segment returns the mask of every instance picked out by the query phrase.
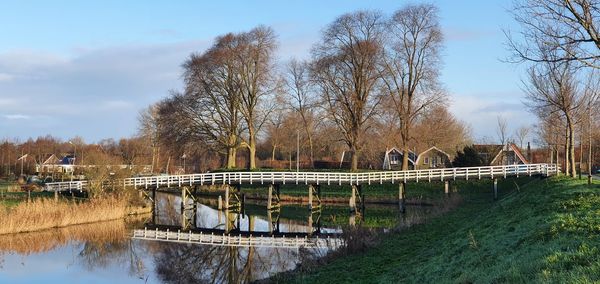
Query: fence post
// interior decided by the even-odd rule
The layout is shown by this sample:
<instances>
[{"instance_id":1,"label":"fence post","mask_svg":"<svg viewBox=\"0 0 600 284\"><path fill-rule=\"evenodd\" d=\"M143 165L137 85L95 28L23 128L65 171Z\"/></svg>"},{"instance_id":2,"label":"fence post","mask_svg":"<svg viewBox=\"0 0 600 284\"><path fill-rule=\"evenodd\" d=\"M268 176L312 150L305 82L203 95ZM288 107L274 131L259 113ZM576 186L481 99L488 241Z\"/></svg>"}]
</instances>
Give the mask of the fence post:
<instances>
[{"instance_id":1,"label":"fence post","mask_svg":"<svg viewBox=\"0 0 600 284\"><path fill-rule=\"evenodd\" d=\"M494 200L497 200L498 196L498 186L497 181L498 181L497 179L493 179L493 186L494 196Z\"/></svg>"}]
</instances>

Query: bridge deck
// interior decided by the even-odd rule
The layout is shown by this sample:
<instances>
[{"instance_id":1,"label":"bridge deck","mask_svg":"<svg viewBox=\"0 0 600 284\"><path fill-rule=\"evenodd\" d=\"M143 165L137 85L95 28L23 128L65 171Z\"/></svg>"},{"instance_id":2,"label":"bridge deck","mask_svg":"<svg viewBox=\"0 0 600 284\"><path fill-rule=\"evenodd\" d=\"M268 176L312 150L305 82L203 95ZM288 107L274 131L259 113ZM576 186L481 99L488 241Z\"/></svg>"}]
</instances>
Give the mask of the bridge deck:
<instances>
[{"instance_id":1,"label":"bridge deck","mask_svg":"<svg viewBox=\"0 0 600 284\"><path fill-rule=\"evenodd\" d=\"M128 178L119 181L120 185L143 188L179 186L231 184L325 184L329 185L334 184L340 185L383 184L401 182L425 182L455 180L463 180L489 178L500 178L539 175L549 176L557 174L558 170L557 166L553 164L526 164L520 165L450 168L420 170L365 172L358 173L338 172L226 172L180 175L172 175ZM72 182L46 183L46 189L50 191L76 189L83 189L87 187L87 181L76 181Z\"/></svg>"},{"instance_id":2,"label":"bridge deck","mask_svg":"<svg viewBox=\"0 0 600 284\"><path fill-rule=\"evenodd\" d=\"M247 236L240 234L236 235L222 234L207 234L190 232L150 230L145 229L143 230L134 230L132 238L134 239L163 241L170 242L204 244L222 246L255 247L286 248L330 248L339 246L343 243L341 239L328 237L324 238L320 238L319 236L311 237L306 236L302 237L278 237L274 236L268 237L260 236L256 237L251 235Z\"/></svg>"}]
</instances>

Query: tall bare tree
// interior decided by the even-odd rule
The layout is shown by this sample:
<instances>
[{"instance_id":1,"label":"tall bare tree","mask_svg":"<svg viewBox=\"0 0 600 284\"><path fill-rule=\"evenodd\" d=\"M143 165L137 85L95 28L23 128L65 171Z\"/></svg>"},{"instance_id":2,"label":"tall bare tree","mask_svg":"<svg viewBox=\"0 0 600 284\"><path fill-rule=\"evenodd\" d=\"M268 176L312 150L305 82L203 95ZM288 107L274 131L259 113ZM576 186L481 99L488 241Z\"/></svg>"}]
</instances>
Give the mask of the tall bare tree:
<instances>
[{"instance_id":1,"label":"tall bare tree","mask_svg":"<svg viewBox=\"0 0 600 284\"><path fill-rule=\"evenodd\" d=\"M497 130L496 128L497 135L501 145L505 145L508 141L508 123L505 117L500 116L497 116Z\"/></svg>"},{"instance_id":2,"label":"tall bare tree","mask_svg":"<svg viewBox=\"0 0 600 284\"><path fill-rule=\"evenodd\" d=\"M273 95L279 89L279 81L275 73L274 56L277 46L277 39L273 30L269 27L259 26L246 33L239 34L238 37L242 44L242 49L236 55L236 73L238 86L241 92L241 102L239 110L245 122L247 129L247 135L245 138L245 144L248 148L249 159L249 168L252 169L256 168L256 155L257 135L260 130L267 119L269 113L273 107L268 97Z\"/></svg>"},{"instance_id":3,"label":"tall bare tree","mask_svg":"<svg viewBox=\"0 0 600 284\"><path fill-rule=\"evenodd\" d=\"M310 80L308 63L296 60L292 60L287 64L286 81L287 91L291 107L300 117L302 121L302 126L308 140L310 164L312 167L314 164L314 144L313 139L316 123L317 123L315 115L318 102L314 89Z\"/></svg>"},{"instance_id":4,"label":"tall bare tree","mask_svg":"<svg viewBox=\"0 0 600 284\"><path fill-rule=\"evenodd\" d=\"M443 37L439 23L438 10L435 6L426 4L410 5L397 11L386 24L386 33L390 36L382 71L385 90L391 96L400 120L401 138L402 148L404 153L402 167L403 171L408 169L408 162L409 142L412 136L411 131L415 120L429 107L444 101L444 93L440 90L439 79L439 71L441 63L440 53L443 47Z\"/></svg>"},{"instance_id":5,"label":"tall bare tree","mask_svg":"<svg viewBox=\"0 0 600 284\"><path fill-rule=\"evenodd\" d=\"M575 124L577 123L576 113L580 110L583 104L582 93L578 88L578 82L576 76L576 72L572 65L567 62L546 61L547 62L533 66L528 70L528 84L526 87L527 105L533 111L542 119L549 118L553 113L558 113L565 123L564 135L565 169L565 173L570 176L575 176L574 133Z\"/></svg>"},{"instance_id":6,"label":"tall bare tree","mask_svg":"<svg viewBox=\"0 0 600 284\"><path fill-rule=\"evenodd\" d=\"M527 126L522 126L515 130L514 136L519 140L519 147L522 148L524 147L524 142L526 141L530 134L531 130L531 128Z\"/></svg>"},{"instance_id":7,"label":"tall bare tree","mask_svg":"<svg viewBox=\"0 0 600 284\"><path fill-rule=\"evenodd\" d=\"M582 64L596 68L600 68L597 61L600 57L600 3L596 0L516 0L514 4L513 14L515 19L522 27L521 31L514 35L506 31L509 46L513 52L513 61L523 61L542 62L550 60L554 62L577 61ZM544 43L546 48L560 55L554 58L548 58L543 51L537 48L537 43Z\"/></svg>"},{"instance_id":8,"label":"tall bare tree","mask_svg":"<svg viewBox=\"0 0 600 284\"><path fill-rule=\"evenodd\" d=\"M152 149L152 153L151 172L154 173L159 168L160 146L160 138L159 134L160 122L159 112L160 108L160 103L156 103L149 106L145 109L141 110L138 116L138 121L139 125L138 134L139 135L149 141Z\"/></svg>"},{"instance_id":9,"label":"tall bare tree","mask_svg":"<svg viewBox=\"0 0 600 284\"><path fill-rule=\"evenodd\" d=\"M378 68L382 57L383 44L382 40L383 20L381 14L369 11L359 11L343 15L330 24L323 32L321 41L315 45L312 51L313 62L312 71L312 76L320 92L330 119L334 121L343 134L343 139L352 153L351 170L358 170L358 159L363 141L367 123L373 115L380 100L374 92L380 79Z\"/></svg>"}]
</instances>

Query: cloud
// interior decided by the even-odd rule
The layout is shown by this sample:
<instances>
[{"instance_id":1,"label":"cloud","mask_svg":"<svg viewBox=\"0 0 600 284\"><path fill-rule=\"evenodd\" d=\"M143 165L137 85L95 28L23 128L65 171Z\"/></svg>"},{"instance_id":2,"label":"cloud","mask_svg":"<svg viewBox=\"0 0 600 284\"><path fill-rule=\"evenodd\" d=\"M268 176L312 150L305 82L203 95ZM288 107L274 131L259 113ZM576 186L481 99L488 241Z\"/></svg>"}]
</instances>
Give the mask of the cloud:
<instances>
[{"instance_id":1,"label":"cloud","mask_svg":"<svg viewBox=\"0 0 600 284\"><path fill-rule=\"evenodd\" d=\"M144 108L166 96L171 89L181 88L181 64L191 53L205 50L208 46L208 41L196 40L156 45L131 45L106 48L79 48L71 54L53 54L42 51L23 50L0 53L0 74L11 74L10 80L0 81L0 113L8 113L0 123L4 135L24 138L50 134L63 138L68 138L79 135L92 142L106 137L118 138L132 135L136 132L138 110ZM26 118L35 119L36 123L25 128L9 122ZM38 121L37 117L49 118Z\"/></svg>"},{"instance_id":2,"label":"cloud","mask_svg":"<svg viewBox=\"0 0 600 284\"><path fill-rule=\"evenodd\" d=\"M5 82L13 80L14 76L10 74L4 73L0 73L0 82Z\"/></svg>"},{"instance_id":3,"label":"cloud","mask_svg":"<svg viewBox=\"0 0 600 284\"><path fill-rule=\"evenodd\" d=\"M9 120L27 120L32 118L28 115L20 114L7 114L2 116Z\"/></svg>"},{"instance_id":4,"label":"cloud","mask_svg":"<svg viewBox=\"0 0 600 284\"><path fill-rule=\"evenodd\" d=\"M513 133L516 128L527 125L532 125L536 120L534 115L527 111L526 107L513 96L507 94L503 96L496 94L468 95L457 95L453 95L453 103L450 107L451 112L458 118L472 126L475 140L479 140L485 137L491 137L495 140L497 127L497 119L499 115L508 121L509 135Z\"/></svg>"}]
</instances>

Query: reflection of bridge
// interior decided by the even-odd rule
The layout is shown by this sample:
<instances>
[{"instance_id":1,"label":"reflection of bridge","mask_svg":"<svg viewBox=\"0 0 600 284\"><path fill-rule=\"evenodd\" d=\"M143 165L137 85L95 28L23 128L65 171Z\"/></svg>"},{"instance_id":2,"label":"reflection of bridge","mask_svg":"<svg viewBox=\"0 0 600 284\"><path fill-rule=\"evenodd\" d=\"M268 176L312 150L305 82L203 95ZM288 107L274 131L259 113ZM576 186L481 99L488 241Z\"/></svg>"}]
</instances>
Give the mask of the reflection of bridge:
<instances>
[{"instance_id":1,"label":"reflection of bridge","mask_svg":"<svg viewBox=\"0 0 600 284\"><path fill-rule=\"evenodd\" d=\"M222 246L259 247L284 248L336 248L343 244L342 239L338 238L338 234L321 234L312 236L308 234L298 233L284 233L272 234L264 232L241 232L237 234L228 234L222 230L202 230L176 231L155 229L150 231L146 228L143 230L134 230L133 237L135 239L164 241L168 242L183 243L204 244Z\"/></svg>"}]
</instances>

